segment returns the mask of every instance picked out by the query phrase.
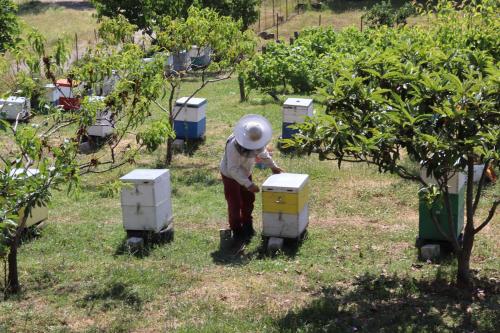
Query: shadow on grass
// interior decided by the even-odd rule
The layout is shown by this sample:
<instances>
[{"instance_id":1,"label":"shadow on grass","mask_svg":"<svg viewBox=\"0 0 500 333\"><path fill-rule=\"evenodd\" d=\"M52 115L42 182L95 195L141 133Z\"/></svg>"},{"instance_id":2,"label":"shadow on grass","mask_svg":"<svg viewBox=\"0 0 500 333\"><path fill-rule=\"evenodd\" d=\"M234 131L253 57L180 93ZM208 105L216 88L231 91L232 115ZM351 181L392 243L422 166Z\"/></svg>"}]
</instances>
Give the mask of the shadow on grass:
<instances>
[{"instance_id":1,"label":"shadow on grass","mask_svg":"<svg viewBox=\"0 0 500 333\"><path fill-rule=\"evenodd\" d=\"M448 280L438 275L434 280L421 280L405 277L366 274L356 278L352 286L324 286L315 300L304 308L291 312L276 322L279 332L406 332L493 332L500 324L498 315L499 287L496 281L491 282L484 279L475 280L476 288L472 294L458 289L449 283Z\"/></svg>"},{"instance_id":2,"label":"shadow on grass","mask_svg":"<svg viewBox=\"0 0 500 333\"><path fill-rule=\"evenodd\" d=\"M159 246L162 246L173 242L174 238L174 232L173 228L167 228L159 233L150 232L146 231L129 231L122 241L118 246L115 251L115 256L122 255L129 255L133 256L137 258L143 258L148 257L153 249ZM143 245L139 247L135 248L131 248L127 243L128 237L138 237L143 239Z\"/></svg>"},{"instance_id":3,"label":"shadow on grass","mask_svg":"<svg viewBox=\"0 0 500 333\"><path fill-rule=\"evenodd\" d=\"M205 138L196 140L178 138L184 141L183 142L180 146L174 147L174 151L175 153L179 153L192 157L196 152L205 142Z\"/></svg>"},{"instance_id":4,"label":"shadow on grass","mask_svg":"<svg viewBox=\"0 0 500 333\"><path fill-rule=\"evenodd\" d=\"M43 3L39 1L28 1L18 6L18 15L39 14L43 13L51 9L63 8L77 10L88 10L94 8L90 1L60 1L56 3Z\"/></svg>"},{"instance_id":5,"label":"shadow on grass","mask_svg":"<svg viewBox=\"0 0 500 333\"><path fill-rule=\"evenodd\" d=\"M91 311L97 307L95 306L100 306L101 310L108 310L125 305L133 309L138 310L142 309L143 302L138 293L126 284L121 282L113 281L114 282L107 283L101 286L98 286L76 302L79 307L86 308Z\"/></svg>"},{"instance_id":6,"label":"shadow on grass","mask_svg":"<svg viewBox=\"0 0 500 333\"><path fill-rule=\"evenodd\" d=\"M301 242L290 240L286 240L282 249L275 253L268 253L267 248L267 241L262 240L257 248L254 249L247 252L245 249L239 251L232 249L219 249L211 253L211 256L214 263L218 265L241 266L248 264L253 260L261 260L269 258L275 258L282 256L292 259L296 257L297 253L303 243Z\"/></svg>"}]
</instances>

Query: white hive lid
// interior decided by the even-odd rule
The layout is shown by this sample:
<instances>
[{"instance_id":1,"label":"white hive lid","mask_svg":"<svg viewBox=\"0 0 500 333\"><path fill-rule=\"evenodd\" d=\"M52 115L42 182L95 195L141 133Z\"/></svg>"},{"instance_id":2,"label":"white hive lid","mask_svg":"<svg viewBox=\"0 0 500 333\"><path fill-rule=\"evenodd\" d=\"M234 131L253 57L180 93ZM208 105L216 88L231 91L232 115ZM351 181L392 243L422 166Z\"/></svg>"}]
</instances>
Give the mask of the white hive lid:
<instances>
[{"instance_id":1,"label":"white hive lid","mask_svg":"<svg viewBox=\"0 0 500 333\"><path fill-rule=\"evenodd\" d=\"M47 89L54 89L56 87L53 83L49 83L47 84L46 84L43 86Z\"/></svg>"},{"instance_id":2,"label":"white hive lid","mask_svg":"<svg viewBox=\"0 0 500 333\"><path fill-rule=\"evenodd\" d=\"M189 103L188 101L187 106L194 107L199 107L207 103L207 100L204 98L196 98L192 97L194 98L189 99ZM176 103L177 106L181 106L185 104L189 97L182 97L177 100Z\"/></svg>"},{"instance_id":3,"label":"white hive lid","mask_svg":"<svg viewBox=\"0 0 500 333\"><path fill-rule=\"evenodd\" d=\"M89 101L92 102L104 101L105 99L105 97L103 96L89 96Z\"/></svg>"},{"instance_id":4,"label":"white hive lid","mask_svg":"<svg viewBox=\"0 0 500 333\"><path fill-rule=\"evenodd\" d=\"M16 178L20 175L23 174L26 176L30 177L38 174L40 170L36 169L29 168L25 173L25 169L21 168L17 169L12 169L10 173L10 176Z\"/></svg>"},{"instance_id":5,"label":"white hive lid","mask_svg":"<svg viewBox=\"0 0 500 333\"><path fill-rule=\"evenodd\" d=\"M308 181L309 175L305 174L281 173L283 174L272 175L266 180L262 186L264 191L291 191L296 192L300 190Z\"/></svg>"},{"instance_id":6,"label":"white hive lid","mask_svg":"<svg viewBox=\"0 0 500 333\"><path fill-rule=\"evenodd\" d=\"M289 98L285 101L284 106L301 107L306 108L310 107L313 102L313 100L312 99L296 98Z\"/></svg>"},{"instance_id":7,"label":"white hive lid","mask_svg":"<svg viewBox=\"0 0 500 333\"><path fill-rule=\"evenodd\" d=\"M26 99L25 97L10 96L6 101L8 103L25 103Z\"/></svg>"},{"instance_id":8,"label":"white hive lid","mask_svg":"<svg viewBox=\"0 0 500 333\"><path fill-rule=\"evenodd\" d=\"M159 180L164 175L169 173L169 169L137 169L120 178L121 181L128 182L136 182L151 181L155 182Z\"/></svg>"}]
</instances>

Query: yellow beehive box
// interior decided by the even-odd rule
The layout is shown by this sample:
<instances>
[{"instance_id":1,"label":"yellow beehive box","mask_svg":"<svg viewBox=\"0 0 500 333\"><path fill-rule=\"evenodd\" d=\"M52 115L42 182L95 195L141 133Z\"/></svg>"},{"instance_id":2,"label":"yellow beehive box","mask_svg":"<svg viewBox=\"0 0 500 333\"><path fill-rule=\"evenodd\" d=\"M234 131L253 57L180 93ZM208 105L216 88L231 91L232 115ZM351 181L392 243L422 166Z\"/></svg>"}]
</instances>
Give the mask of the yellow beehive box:
<instances>
[{"instance_id":1,"label":"yellow beehive box","mask_svg":"<svg viewBox=\"0 0 500 333\"><path fill-rule=\"evenodd\" d=\"M262 187L263 212L270 213L299 214L307 203L309 194L308 183L309 176L304 174L298 174L284 173L269 177L264 183Z\"/></svg>"}]
</instances>

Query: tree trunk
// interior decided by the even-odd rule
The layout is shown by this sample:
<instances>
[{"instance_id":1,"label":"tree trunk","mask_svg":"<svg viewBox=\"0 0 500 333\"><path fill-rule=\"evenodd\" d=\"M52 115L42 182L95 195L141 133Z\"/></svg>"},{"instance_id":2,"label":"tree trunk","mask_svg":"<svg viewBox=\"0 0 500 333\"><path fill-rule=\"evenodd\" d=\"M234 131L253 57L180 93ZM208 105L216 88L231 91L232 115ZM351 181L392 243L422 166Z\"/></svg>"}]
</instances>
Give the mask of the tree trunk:
<instances>
[{"instance_id":1,"label":"tree trunk","mask_svg":"<svg viewBox=\"0 0 500 333\"><path fill-rule=\"evenodd\" d=\"M168 138L167 143L167 147L166 158L165 162L166 166L170 166L172 162L173 156L173 143L174 139L170 138Z\"/></svg>"},{"instance_id":2,"label":"tree trunk","mask_svg":"<svg viewBox=\"0 0 500 333\"><path fill-rule=\"evenodd\" d=\"M468 167L467 172L466 205L466 224L464 229L463 242L461 250L457 255L458 266L457 275L457 285L461 288L468 288L472 287L472 282L470 274L470 260L474 242L474 213L473 209L474 191L473 179L474 173L474 158L469 155L467 166Z\"/></svg>"},{"instance_id":3,"label":"tree trunk","mask_svg":"<svg viewBox=\"0 0 500 333\"><path fill-rule=\"evenodd\" d=\"M15 294L20 291L20 287L18 273L17 258L18 238L16 235L12 241L10 246L10 250L8 256L8 272L7 287L6 289L8 294Z\"/></svg>"},{"instance_id":4,"label":"tree trunk","mask_svg":"<svg viewBox=\"0 0 500 333\"><path fill-rule=\"evenodd\" d=\"M238 76L239 85L240 93L240 102L242 102L246 101L245 84L244 78L240 75L241 76Z\"/></svg>"}]
</instances>

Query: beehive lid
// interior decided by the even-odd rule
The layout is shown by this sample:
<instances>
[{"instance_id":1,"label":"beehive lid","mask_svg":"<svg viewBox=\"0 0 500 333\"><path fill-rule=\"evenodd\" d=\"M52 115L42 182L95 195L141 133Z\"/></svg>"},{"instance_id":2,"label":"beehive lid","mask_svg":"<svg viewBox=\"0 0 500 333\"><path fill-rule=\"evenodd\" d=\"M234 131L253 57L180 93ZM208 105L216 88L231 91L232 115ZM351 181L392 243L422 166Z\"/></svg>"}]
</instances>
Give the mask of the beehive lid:
<instances>
[{"instance_id":1,"label":"beehive lid","mask_svg":"<svg viewBox=\"0 0 500 333\"><path fill-rule=\"evenodd\" d=\"M284 106L285 106L308 108L312 105L313 101L312 99L296 98L289 98L285 101Z\"/></svg>"},{"instance_id":2,"label":"beehive lid","mask_svg":"<svg viewBox=\"0 0 500 333\"><path fill-rule=\"evenodd\" d=\"M281 173L283 174L272 175L266 180L262 186L263 191L278 191L297 192L304 187L308 180L309 175L305 174Z\"/></svg>"},{"instance_id":3,"label":"beehive lid","mask_svg":"<svg viewBox=\"0 0 500 333\"><path fill-rule=\"evenodd\" d=\"M71 87L69 80L65 79L60 79L56 81L57 86L64 87ZM72 86L74 87L78 86L78 82L76 81L72 81Z\"/></svg>"},{"instance_id":4,"label":"beehive lid","mask_svg":"<svg viewBox=\"0 0 500 333\"><path fill-rule=\"evenodd\" d=\"M26 102L26 98L25 97L9 96L5 102L6 103L24 103Z\"/></svg>"},{"instance_id":5,"label":"beehive lid","mask_svg":"<svg viewBox=\"0 0 500 333\"><path fill-rule=\"evenodd\" d=\"M10 173L10 176L14 178L16 178L20 175L24 174L26 176L30 177L38 174L40 170L36 169L28 169L25 173L25 169L21 168L17 168L19 169L12 169Z\"/></svg>"},{"instance_id":6,"label":"beehive lid","mask_svg":"<svg viewBox=\"0 0 500 333\"><path fill-rule=\"evenodd\" d=\"M205 98L192 98L188 100L187 106L192 107L200 107L208 102L207 101ZM182 97L177 100L176 103L177 106L181 106L185 104L188 99L188 97Z\"/></svg>"},{"instance_id":7,"label":"beehive lid","mask_svg":"<svg viewBox=\"0 0 500 333\"><path fill-rule=\"evenodd\" d=\"M169 173L169 169L137 169L120 178L121 181L126 182L140 182L149 181L156 182L164 175Z\"/></svg>"},{"instance_id":8,"label":"beehive lid","mask_svg":"<svg viewBox=\"0 0 500 333\"><path fill-rule=\"evenodd\" d=\"M46 83L44 87L47 89L54 89L56 86L52 83L48 83L47 85Z\"/></svg>"},{"instance_id":9,"label":"beehive lid","mask_svg":"<svg viewBox=\"0 0 500 333\"><path fill-rule=\"evenodd\" d=\"M103 96L89 96L89 102L95 102L104 101L105 99L105 97Z\"/></svg>"}]
</instances>

